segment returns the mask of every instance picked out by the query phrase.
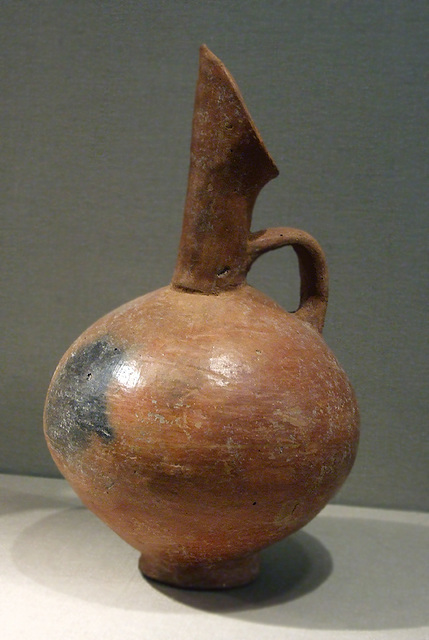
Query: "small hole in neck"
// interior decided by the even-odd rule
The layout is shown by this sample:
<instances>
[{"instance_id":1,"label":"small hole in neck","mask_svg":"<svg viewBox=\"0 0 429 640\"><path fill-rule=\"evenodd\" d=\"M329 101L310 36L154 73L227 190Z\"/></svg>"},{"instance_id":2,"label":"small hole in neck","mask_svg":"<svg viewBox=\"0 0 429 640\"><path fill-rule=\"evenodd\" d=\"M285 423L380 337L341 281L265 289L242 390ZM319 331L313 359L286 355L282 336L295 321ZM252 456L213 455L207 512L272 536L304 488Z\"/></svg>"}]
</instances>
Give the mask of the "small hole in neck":
<instances>
[{"instance_id":1,"label":"small hole in neck","mask_svg":"<svg viewBox=\"0 0 429 640\"><path fill-rule=\"evenodd\" d=\"M227 274L228 274L230 270L231 270L229 266L225 266L217 272L217 276L219 277L223 277Z\"/></svg>"}]
</instances>

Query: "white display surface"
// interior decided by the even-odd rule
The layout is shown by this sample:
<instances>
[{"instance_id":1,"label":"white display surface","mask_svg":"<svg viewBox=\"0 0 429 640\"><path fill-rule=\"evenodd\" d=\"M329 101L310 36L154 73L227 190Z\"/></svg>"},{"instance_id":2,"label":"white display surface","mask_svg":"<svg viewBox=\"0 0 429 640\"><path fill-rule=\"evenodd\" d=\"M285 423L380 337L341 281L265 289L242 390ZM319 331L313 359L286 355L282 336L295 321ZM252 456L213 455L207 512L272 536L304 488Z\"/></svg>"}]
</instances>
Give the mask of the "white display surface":
<instances>
[{"instance_id":1,"label":"white display surface","mask_svg":"<svg viewBox=\"0 0 429 640\"><path fill-rule=\"evenodd\" d=\"M429 558L429 514L337 506L329 506L303 530L263 552L261 576L251 585L222 592L183 590L147 581L137 569L138 552L128 546L83 506L64 480L59 480L2 475L0 498L0 623L2 640L28 639L63 640L91 639L188 640L207 638L211 640L353 640L405 639L429 640L428 562Z\"/></svg>"}]
</instances>

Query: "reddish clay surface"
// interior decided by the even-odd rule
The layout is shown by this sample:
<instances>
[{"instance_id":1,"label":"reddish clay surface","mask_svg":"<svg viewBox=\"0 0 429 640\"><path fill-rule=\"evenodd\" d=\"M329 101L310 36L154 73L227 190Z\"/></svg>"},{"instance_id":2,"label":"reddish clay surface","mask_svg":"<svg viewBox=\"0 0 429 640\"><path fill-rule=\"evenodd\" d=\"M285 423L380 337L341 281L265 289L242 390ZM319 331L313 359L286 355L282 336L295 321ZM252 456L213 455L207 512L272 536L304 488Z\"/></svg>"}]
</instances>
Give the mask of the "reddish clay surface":
<instances>
[{"instance_id":1,"label":"reddish clay surface","mask_svg":"<svg viewBox=\"0 0 429 640\"><path fill-rule=\"evenodd\" d=\"M171 285L128 303L96 322L72 345L59 364L49 390L45 410L45 433L52 456L83 502L141 554L140 567L146 576L185 587L222 588L246 583L258 574L258 551L302 527L322 509L348 476L357 452L359 415L354 395L346 375L321 337L328 295L326 262L318 243L305 232L285 227L250 233L251 211L258 191L277 172L249 116L234 82L218 59L203 46L195 110L189 188L177 265ZM253 261L264 252L287 245L293 246L299 259L302 286L300 309L292 315L244 281Z\"/></svg>"}]
</instances>

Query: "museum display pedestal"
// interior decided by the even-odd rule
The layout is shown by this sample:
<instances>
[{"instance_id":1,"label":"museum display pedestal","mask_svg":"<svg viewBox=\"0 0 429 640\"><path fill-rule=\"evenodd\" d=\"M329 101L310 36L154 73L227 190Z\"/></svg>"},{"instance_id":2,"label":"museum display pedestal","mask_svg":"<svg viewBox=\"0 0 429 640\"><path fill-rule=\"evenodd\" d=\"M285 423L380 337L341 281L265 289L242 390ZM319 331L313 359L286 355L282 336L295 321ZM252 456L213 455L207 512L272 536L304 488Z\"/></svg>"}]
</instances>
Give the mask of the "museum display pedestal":
<instances>
[{"instance_id":1,"label":"museum display pedestal","mask_svg":"<svg viewBox=\"0 0 429 640\"><path fill-rule=\"evenodd\" d=\"M427 605L427 583L429 514L331 505L301 531L261 552L261 574L251 585L224 591L196 591L171 587L143 578L137 568L138 554L84 507L64 480L2 475L0 479L0 528L1 584L0 615L3 640L41 637L45 640L117 639L190 640L207 637L211 640L265 640L328 640L429 639L429 609Z\"/></svg>"}]
</instances>

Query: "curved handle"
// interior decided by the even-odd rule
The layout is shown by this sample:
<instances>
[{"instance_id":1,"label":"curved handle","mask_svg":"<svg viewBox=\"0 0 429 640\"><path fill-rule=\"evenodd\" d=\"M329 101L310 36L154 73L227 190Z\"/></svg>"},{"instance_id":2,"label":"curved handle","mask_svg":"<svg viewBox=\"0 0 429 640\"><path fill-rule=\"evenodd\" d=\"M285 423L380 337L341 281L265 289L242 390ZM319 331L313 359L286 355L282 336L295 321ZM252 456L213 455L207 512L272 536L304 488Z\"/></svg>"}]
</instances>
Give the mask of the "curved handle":
<instances>
[{"instance_id":1,"label":"curved handle","mask_svg":"<svg viewBox=\"0 0 429 640\"><path fill-rule=\"evenodd\" d=\"M300 320L311 323L320 333L322 332L328 301L328 271L325 257L323 251L317 241L310 235L302 230L284 227L272 228L250 234L248 242L248 270L257 258L264 253L285 246L291 245L295 251L298 257L301 281L300 296L300 304L298 309L295 313Z\"/></svg>"}]
</instances>

